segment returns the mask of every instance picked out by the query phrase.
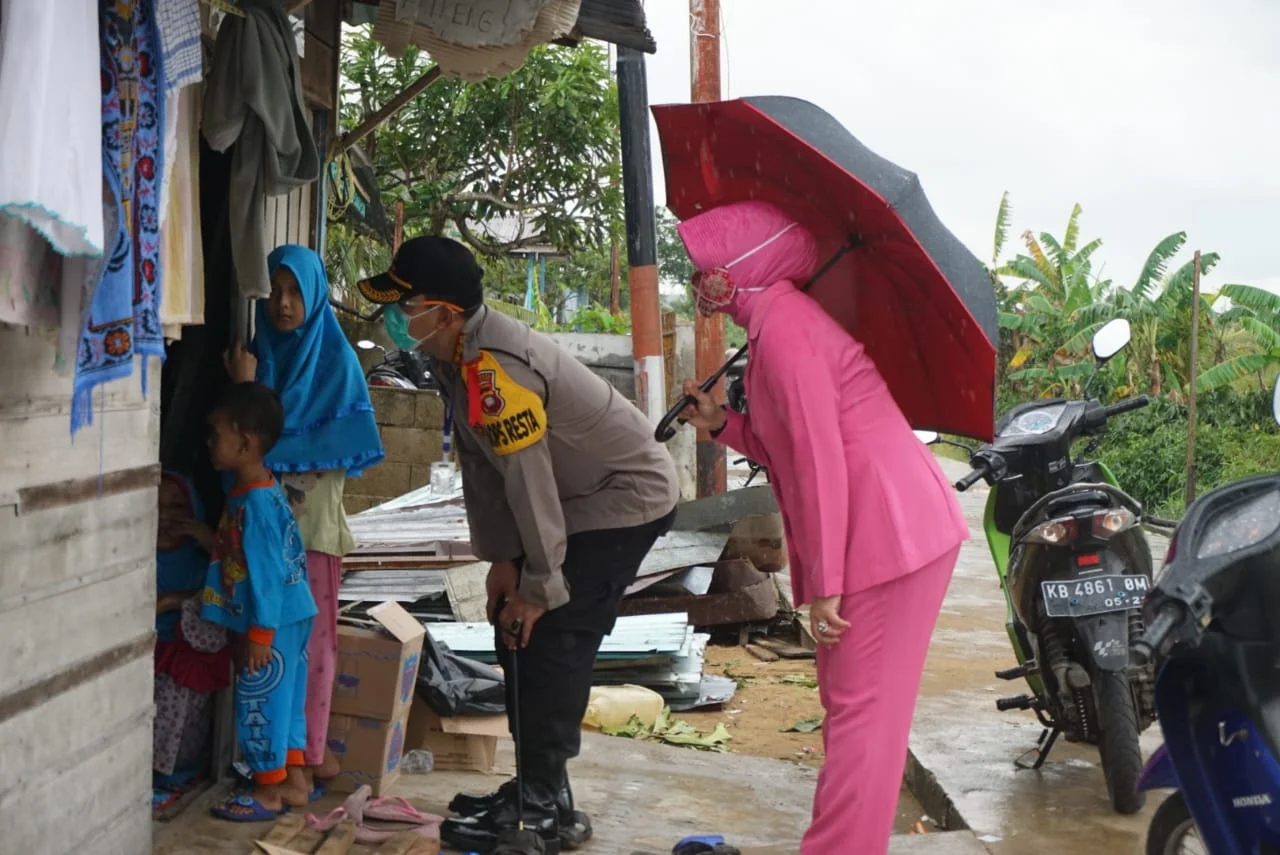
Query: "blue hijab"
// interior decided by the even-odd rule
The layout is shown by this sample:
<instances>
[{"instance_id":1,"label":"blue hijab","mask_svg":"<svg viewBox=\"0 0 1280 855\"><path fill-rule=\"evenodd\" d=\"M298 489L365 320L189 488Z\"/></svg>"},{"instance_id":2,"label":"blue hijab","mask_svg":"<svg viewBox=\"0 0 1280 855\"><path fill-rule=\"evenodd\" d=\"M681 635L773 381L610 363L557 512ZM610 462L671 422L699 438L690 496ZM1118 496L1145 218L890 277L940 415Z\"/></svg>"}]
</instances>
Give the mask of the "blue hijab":
<instances>
[{"instance_id":1,"label":"blue hijab","mask_svg":"<svg viewBox=\"0 0 1280 855\"><path fill-rule=\"evenodd\" d=\"M302 326L289 333L279 332L268 320L266 300L258 301L254 351L257 358L257 381L274 388L282 400L286 422L280 439L264 461L273 472L313 472L342 469L352 478L381 461L384 454L365 379L358 360L328 302L329 286L321 258L311 249L297 245L282 245L271 252L267 261L272 276L280 266L288 267L299 283L306 315Z\"/></svg>"},{"instance_id":2,"label":"blue hijab","mask_svg":"<svg viewBox=\"0 0 1280 855\"><path fill-rule=\"evenodd\" d=\"M185 591L198 591L204 587L210 556L190 538L185 538L177 549L156 552L156 587L159 594L173 593ZM174 472L164 471L161 478L179 486L187 499L191 518L201 522L205 521L203 505L192 481L185 476ZM156 615L156 636L162 641L173 641L175 629L181 617L181 612L176 610Z\"/></svg>"}]
</instances>

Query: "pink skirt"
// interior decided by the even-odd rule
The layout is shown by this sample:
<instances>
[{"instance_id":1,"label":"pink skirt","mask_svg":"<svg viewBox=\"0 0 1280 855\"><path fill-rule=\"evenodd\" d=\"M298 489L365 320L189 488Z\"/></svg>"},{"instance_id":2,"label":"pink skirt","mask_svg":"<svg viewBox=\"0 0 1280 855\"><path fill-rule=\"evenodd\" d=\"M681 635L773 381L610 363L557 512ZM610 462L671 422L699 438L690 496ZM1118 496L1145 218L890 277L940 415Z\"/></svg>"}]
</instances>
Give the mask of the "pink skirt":
<instances>
[{"instance_id":1,"label":"pink skirt","mask_svg":"<svg viewBox=\"0 0 1280 855\"><path fill-rule=\"evenodd\" d=\"M308 644L308 673L305 711L307 728L307 742L304 762L309 766L320 766L324 760L333 689L336 674L338 593L342 575L342 558L309 550L306 554L310 587L318 610Z\"/></svg>"}]
</instances>

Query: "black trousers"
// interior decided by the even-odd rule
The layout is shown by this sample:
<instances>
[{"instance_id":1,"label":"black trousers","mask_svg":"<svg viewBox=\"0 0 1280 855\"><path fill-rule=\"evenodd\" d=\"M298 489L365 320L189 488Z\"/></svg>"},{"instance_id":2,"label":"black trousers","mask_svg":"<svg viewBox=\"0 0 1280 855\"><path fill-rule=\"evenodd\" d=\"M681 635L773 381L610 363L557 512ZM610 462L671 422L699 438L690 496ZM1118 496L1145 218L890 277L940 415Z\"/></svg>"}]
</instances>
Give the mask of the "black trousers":
<instances>
[{"instance_id":1,"label":"black trousers","mask_svg":"<svg viewBox=\"0 0 1280 855\"><path fill-rule=\"evenodd\" d=\"M660 520L636 527L581 532L568 537L563 572L570 589L570 602L545 614L534 626L528 646L514 653L505 646L502 629L495 627L495 644L498 662L504 671L508 722L513 737L519 732L520 763L527 785L556 792L565 780L565 762L579 753L581 723L589 701L594 662L603 638L613 630L624 591L635 580L639 567L657 539L671 529L675 510ZM516 667L520 670L516 682L510 678ZM520 696L517 704L514 687L518 683ZM517 708L520 714L518 726L515 715Z\"/></svg>"}]
</instances>

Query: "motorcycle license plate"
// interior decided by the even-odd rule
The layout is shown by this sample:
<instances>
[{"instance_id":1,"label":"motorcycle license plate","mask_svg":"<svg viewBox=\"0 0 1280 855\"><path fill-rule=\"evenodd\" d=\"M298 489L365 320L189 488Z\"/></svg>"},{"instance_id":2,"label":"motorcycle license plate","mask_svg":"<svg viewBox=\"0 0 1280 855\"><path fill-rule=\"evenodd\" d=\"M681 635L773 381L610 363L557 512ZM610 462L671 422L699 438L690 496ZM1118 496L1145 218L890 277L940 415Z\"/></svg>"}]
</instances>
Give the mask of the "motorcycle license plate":
<instances>
[{"instance_id":1,"label":"motorcycle license plate","mask_svg":"<svg viewBox=\"0 0 1280 855\"><path fill-rule=\"evenodd\" d=\"M1079 617L1140 608L1151 582L1145 575L1105 575L1091 578L1065 581L1042 581L1042 593L1047 617Z\"/></svg>"}]
</instances>

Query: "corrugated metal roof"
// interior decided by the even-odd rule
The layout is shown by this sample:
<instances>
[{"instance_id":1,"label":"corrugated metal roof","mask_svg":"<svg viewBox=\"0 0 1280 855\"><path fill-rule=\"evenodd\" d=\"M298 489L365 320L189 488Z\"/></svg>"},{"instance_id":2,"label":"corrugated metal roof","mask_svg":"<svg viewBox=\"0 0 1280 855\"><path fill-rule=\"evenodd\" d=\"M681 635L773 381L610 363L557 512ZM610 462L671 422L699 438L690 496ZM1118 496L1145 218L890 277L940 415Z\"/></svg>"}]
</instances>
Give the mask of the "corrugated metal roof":
<instances>
[{"instance_id":1,"label":"corrugated metal roof","mask_svg":"<svg viewBox=\"0 0 1280 855\"><path fill-rule=\"evenodd\" d=\"M651 54L656 52L657 44L648 28L641 0L582 0L573 34L633 48Z\"/></svg>"}]
</instances>

